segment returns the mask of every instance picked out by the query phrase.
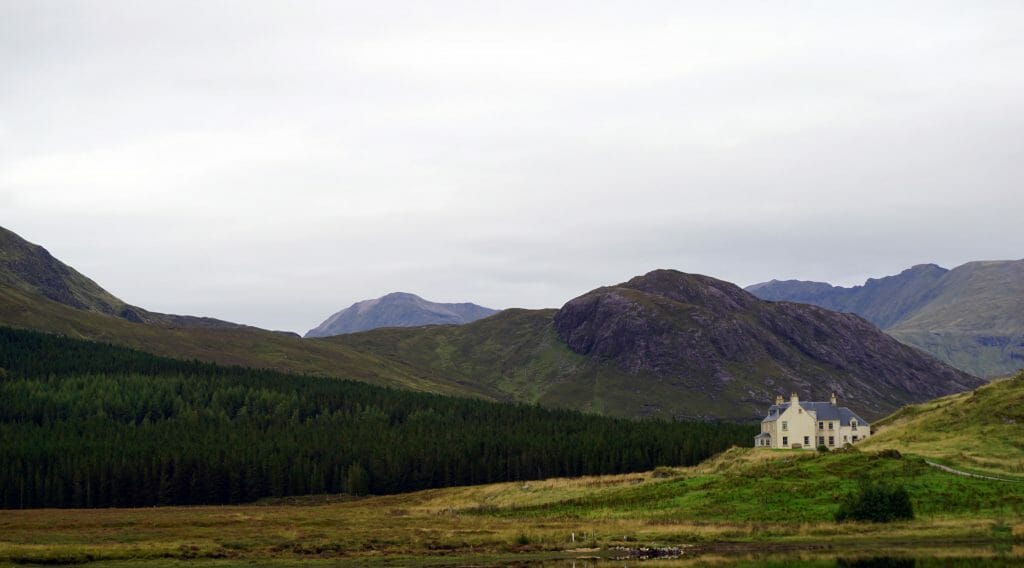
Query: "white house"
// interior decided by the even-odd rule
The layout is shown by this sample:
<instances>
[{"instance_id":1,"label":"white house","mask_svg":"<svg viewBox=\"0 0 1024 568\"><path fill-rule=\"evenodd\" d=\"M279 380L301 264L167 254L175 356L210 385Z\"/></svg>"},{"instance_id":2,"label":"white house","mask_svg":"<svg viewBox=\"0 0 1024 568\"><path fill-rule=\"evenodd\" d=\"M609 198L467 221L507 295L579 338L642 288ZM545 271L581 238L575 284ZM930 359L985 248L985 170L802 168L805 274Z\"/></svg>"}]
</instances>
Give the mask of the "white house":
<instances>
[{"instance_id":1,"label":"white house","mask_svg":"<svg viewBox=\"0 0 1024 568\"><path fill-rule=\"evenodd\" d=\"M777 397L775 404L770 407L767 416L761 421L761 433L754 437L754 447L805 449L813 450L820 446L825 446L832 449L857 442L870 436L871 432L870 424L858 416L848 408L837 406L837 398L833 392L830 402L800 402L797 395L793 393L789 402L784 404L782 396Z\"/></svg>"}]
</instances>

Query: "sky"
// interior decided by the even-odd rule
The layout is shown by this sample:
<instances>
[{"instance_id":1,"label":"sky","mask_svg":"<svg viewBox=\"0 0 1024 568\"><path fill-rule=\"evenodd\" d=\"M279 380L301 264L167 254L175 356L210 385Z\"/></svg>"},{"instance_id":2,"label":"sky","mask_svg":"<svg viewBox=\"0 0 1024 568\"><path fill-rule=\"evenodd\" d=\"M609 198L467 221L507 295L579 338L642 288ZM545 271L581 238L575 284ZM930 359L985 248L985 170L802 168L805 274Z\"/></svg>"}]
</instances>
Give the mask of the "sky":
<instances>
[{"instance_id":1,"label":"sky","mask_svg":"<svg viewBox=\"0 0 1024 568\"><path fill-rule=\"evenodd\" d=\"M492 307L556 307L584 292L662 267L705 274L746 285L774 278L820 280L849 286L927 261L950 267L972 260L1024 258L1024 3L1017 1L669 2L479 2L45 1L0 0L0 224L43 246L126 301L156 311L210 316L275 329L303 332L351 303L395 291L413 292L435 301L470 301Z\"/></svg>"}]
</instances>

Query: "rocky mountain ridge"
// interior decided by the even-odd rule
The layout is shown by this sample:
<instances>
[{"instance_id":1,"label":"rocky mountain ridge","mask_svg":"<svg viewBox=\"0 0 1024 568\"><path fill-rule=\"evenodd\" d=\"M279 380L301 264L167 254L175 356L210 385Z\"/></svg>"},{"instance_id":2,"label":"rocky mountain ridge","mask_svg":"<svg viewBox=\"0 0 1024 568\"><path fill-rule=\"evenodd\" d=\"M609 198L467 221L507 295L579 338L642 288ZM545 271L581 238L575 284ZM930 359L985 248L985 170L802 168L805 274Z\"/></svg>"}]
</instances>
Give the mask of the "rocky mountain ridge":
<instances>
[{"instance_id":1,"label":"rocky mountain ridge","mask_svg":"<svg viewBox=\"0 0 1024 568\"><path fill-rule=\"evenodd\" d=\"M842 287L820 282L775 280L750 286L746 289L763 300L790 301L812 304L838 311L856 313L874 323L899 340L923 350L950 364L976 375L989 377L1009 374L1024 367L1024 260L1010 261L979 261L967 263L950 270L931 264L918 265L893 276L868 280L862 286Z\"/></svg>"}]
</instances>

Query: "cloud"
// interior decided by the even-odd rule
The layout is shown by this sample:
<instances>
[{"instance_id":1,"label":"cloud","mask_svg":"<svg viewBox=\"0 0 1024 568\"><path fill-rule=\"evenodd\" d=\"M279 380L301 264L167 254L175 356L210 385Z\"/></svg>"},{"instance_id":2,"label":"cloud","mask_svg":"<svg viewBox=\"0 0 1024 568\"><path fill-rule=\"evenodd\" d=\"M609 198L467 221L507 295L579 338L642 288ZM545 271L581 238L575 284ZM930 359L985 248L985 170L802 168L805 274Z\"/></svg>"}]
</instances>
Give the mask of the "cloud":
<instances>
[{"instance_id":1,"label":"cloud","mask_svg":"<svg viewBox=\"0 0 1024 568\"><path fill-rule=\"evenodd\" d=\"M821 3L532 2L501 5L448 1L364 3L185 2L176 4L67 2L59 12L30 2L0 5L0 109L0 197L4 225L47 247L130 302L165 311L205 314L268 327L303 331L343 306L399 289L440 301L477 301L494 307L559 305L578 293L662 266L700 272L746 284L775 277L815 278L849 284L924 261L951 265L978 258L1019 258L1024 239L1015 228L1024 199L1021 168L1024 76L1011 72L1024 54L1017 28L1024 10L1018 3Z\"/></svg>"}]
</instances>

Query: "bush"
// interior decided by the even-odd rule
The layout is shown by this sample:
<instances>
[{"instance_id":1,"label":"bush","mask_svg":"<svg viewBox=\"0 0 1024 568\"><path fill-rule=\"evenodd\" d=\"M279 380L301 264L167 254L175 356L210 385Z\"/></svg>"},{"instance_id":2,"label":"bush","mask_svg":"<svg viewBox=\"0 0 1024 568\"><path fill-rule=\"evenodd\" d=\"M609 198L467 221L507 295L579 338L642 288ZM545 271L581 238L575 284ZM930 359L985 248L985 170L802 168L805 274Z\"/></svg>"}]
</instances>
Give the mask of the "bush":
<instances>
[{"instance_id":1,"label":"bush","mask_svg":"<svg viewBox=\"0 0 1024 568\"><path fill-rule=\"evenodd\" d=\"M912 504L908 493L904 487L881 482L861 484L859 490L846 496L842 502L835 518L838 523L848 520L876 522L888 522L913 519L914 515Z\"/></svg>"},{"instance_id":2,"label":"bush","mask_svg":"<svg viewBox=\"0 0 1024 568\"><path fill-rule=\"evenodd\" d=\"M875 454L876 457L884 459L902 459L902 454L898 450L892 449L883 449Z\"/></svg>"},{"instance_id":3,"label":"bush","mask_svg":"<svg viewBox=\"0 0 1024 568\"><path fill-rule=\"evenodd\" d=\"M822 444L817 446L817 451L820 453L826 453L830 451L827 445Z\"/></svg>"}]
</instances>

